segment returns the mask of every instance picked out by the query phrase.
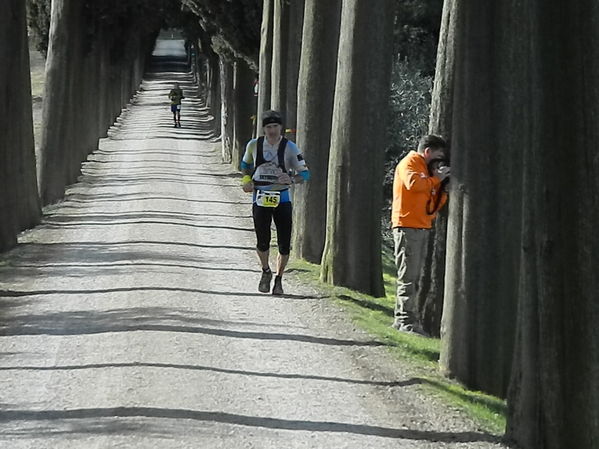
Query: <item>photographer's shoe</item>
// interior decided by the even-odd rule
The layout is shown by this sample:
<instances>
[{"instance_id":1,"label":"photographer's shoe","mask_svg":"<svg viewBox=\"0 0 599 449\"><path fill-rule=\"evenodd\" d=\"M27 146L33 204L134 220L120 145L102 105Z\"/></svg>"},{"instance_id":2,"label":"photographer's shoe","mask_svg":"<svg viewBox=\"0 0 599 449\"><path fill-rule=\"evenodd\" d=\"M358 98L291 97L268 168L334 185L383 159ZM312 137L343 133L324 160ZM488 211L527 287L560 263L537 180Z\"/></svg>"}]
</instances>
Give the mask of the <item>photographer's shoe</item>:
<instances>
[{"instance_id":1,"label":"photographer's shoe","mask_svg":"<svg viewBox=\"0 0 599 449\"><path fill-rule=\"evenodd\" d=\"M396 319L391 326L392 327L400 332L419 335L420 336L429 337L429 335L423 328L419 323L411 323L413 324L402 323L401 320Z\"/></svg>"},{"instance_id":2,"label":"photographer's shoe","mask_svg":"<svg viewBox=\"0 0 599 449\"><path fill-rule=\"evenodd\" d=\"M270 290L270 284L272 277L272 272L270 269L266 270L263 269L261 277L259 283L258 290L263 293L268 293Z\"/></svg>"}]
</instances>

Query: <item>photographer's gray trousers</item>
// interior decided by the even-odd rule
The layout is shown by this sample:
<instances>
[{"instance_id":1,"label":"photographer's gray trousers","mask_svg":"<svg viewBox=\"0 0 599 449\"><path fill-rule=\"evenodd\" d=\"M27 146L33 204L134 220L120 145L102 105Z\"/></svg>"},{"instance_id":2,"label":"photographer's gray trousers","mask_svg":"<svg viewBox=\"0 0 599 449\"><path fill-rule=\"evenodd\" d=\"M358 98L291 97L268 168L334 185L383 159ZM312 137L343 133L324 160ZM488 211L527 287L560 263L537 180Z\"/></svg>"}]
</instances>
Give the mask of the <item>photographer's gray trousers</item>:
<instances>
[{"instance_id":1,"label":"photographer's gray trousers","mask_svg":"<svg viewBox=\"0 0 599 449\"><path fill-rule=\"evenodd\" d=\"M394 228L393 232L395 247L394 253L397 270L397 284L395 313L395 319L402 324L412 324L419 323L419 314L417 309L416 298L419 286L418 284L420 275L425 259L429 229L402 228Z\"/></svg>"}]
</instances>

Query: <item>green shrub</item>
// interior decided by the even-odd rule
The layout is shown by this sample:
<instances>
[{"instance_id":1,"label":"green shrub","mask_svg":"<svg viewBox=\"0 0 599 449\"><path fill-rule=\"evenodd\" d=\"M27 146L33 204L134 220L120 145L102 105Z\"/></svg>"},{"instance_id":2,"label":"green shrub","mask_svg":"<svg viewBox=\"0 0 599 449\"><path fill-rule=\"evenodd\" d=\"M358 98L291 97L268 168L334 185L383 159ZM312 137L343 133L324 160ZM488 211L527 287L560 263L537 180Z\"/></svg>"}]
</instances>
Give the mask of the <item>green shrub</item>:
<instances>
[{"instance_id":1,"label":"green shrub","mask_svg":"<svg viewBox=\"0 0 599 449\"><path fill-rule=\"evenodd\" d=\"M27 0L28 26L35 43L36 48L45 58L48 50L48 41L50 24L51 0Z\"/></svg>"}]
</instances>

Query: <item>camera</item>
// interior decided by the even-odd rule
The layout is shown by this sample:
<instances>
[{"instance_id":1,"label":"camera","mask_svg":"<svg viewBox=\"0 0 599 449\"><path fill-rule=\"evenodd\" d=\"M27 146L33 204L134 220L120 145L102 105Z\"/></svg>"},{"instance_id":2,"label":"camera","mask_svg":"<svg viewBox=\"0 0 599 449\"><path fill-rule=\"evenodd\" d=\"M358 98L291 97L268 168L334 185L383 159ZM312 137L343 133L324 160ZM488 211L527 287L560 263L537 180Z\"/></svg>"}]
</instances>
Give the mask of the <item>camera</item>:
<instances>
[{"instance_id":1,"label":"camera","mask_svg":"<svg viewBox=\"0 0 599 449\"><path fill-rule=\"evenodd\" d=\"M429 175L434 176L439 168L444 167L449 167L449 158L437 158L431 160L428 164ZM446 176L441 183L441 190L448 191L448 184L450 180L450 176Z\"/></svg>"}]
</instances>

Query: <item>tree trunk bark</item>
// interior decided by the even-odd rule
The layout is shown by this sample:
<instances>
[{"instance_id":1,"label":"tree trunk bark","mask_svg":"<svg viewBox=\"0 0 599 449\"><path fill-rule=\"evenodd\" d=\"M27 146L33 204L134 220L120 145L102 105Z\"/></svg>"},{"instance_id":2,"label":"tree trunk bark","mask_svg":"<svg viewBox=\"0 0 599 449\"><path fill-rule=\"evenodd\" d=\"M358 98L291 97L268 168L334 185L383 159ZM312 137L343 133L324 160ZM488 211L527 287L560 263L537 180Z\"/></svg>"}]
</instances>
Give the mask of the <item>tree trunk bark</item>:
<instances>
[{"instance_id":1,"label":"tree trunk bark","mask_svg":"<svg viewBox=\"0 0 599 449\"><path fill-rule=\"evenodd\" d=\"M213 128L216 136L221 135L221 93L220 70L220 58L216 53L212 53L209 58L210 67L209 94L210 100L209 104L210 112L213 117Z\"/></svg>"},{"instance_id":2,"label":"tree trunk bark","mask_svg":"<svg viewBox=\"0 0 599 449\"><path fill-rule=\"evenodd\" d=\"M273 0L263 0L263 13L261 29L261 38L259 60L258 104L256 114L256 131L257 135L262 135L262 130L261 117L263 112L271 108L271 73L273 50L273 13L274 7Z\"/></svg>"},{"instance_id":3,"label":"tree trunk bark","mask_svg":"<svg viewBox=\"0 0 599 449\"><path fill-rule=\"evenodd\" d=\"M538 1L517 13L519 22L528 22L528 28L519 29L529 40L527 47L530 67L527 87L532 93L523 103L519 97L514 98L527 109L529 120L528 138L524 142L522 216L521 279L519 294L518 328L512 381L508 398L508 436L522 448L555 449L568 447L586 449L599 448L599 327L598 277L599 249L596 228L598 221L599 157L592 143L599 137L596 121L599 110L599 32L596 27L599 11L595 2L586 1L547 3Z\"/></svg>"},{"instance_id":4,"label":"tree trunk bark","mask_svg":"<svg viewBox=\"0 0 599 449\"><path fill-rule=\"evenodd\" d=\"M240 168L241 160L245 151L246 144L252 137L253 128L252 117L256 110L256 100L253 89L253 84L255 73L252 71L244 60L240 60L235 63L234 90L233 94L235 111L234 118L234 133L232 157L232 164L236 169Z\"/></svg>"},{"instance_id":5,"label":"tree trunk bark","mask_svg":"<svg viewBox=\"0 0 599 449\"><path fill-rule=\"evenodd\" d=\"M46 79L43 108L43 122L40 152L42 158L41 173L41 197L43 204L52 203L62 198L68 175L67 165L69 161L71 144L70 135L70 88L73 82L72 75L72 65L76 57L73 51L75 45L73 41L79 40L81 36L73 36L72 31L75 23L81 16L80 3L72 0L53 0L52 5L51 22L48 54L46 64Z\"/></svg>"},{"instance_id":6,"label":"tree trunk bark","mask_svg":"<svg viewBox=\"0 0 599 449\"><path fill-rule=\"evenodd\" d=\"M341 0L329 0L325 2L317 0L306 0L302 42L301 58L298 82L297 143L305 156L312 175L311 180L307 183L296 186L294 193L294 218L293 246L298 256L314 263L320 263L324 246L326 224L323 218L327 205L327 183L330 141L334 99L341 14Z\"/></svg>"},{"instance_id":7,"label":"tree trunk bark","mask_svg":"<svg viewBox=\"0 0 599 449\"><path fill-rule=\"evenodd\" d=\"M31 87L25 3L19 0L8 0L0 4L0 61L4 61L0 69L0 86L11 86L2 91L10 95L0 97L0 171L1 178L0 188L0 253L16 245L16 236L18 232L36 225L40 217L40 203L38 198L31 104Z\"/></svg>"},{"instance_id":8,"label":"tree trunk bark","mask_svg":"<svg viewBox=\"0 0 599 449\"><path fill-rule=\"evenodd\" d=\"M288 0L274 0L273 23L273 36L271 74L271 103L270 108L279 111L286 121L286 112L285 108L287 91L286 91L288 47L289 41L289 11Z\"/></svg>"},{"instance_id":9,"label":"tree trunk bark","mask_svg":"<svg viewBox=\"0 0 599 449\"><path fill-rule=\"evenodd\" d=\"M287 61L286 62L287 67L286 92L285 117L286 137L295 142L297 138L297 107L298 83L302 43L302 34L305 0L290 0L289 10L288 41ZM328 17L329 21L336 16Z\"/></svg>"},{"instance_id":10,"label":"tree trunk bark","mask_svg":"<svg viewBox=\"0 0 599 449\"><path fill-rule=\"evenodd\" d=\"M440 331L444 293L448 208L447 206L438 214L429 237L428 247L423 270L419 284L420 286L417 301L423 327L432 336L440 337ZM429 133L443 136L447 141L451 143L451 134L453 95L453 82L455 50L455 27L456 15L455 0L451 0L444 3L437 57L435 80L433 90L429 128Z\"/></svg>"},{"instance_id":11,"label":"tree trunk bark","mask_svg":"<svg viewBox=\"0 0 599 449\"><path fill-rule=\"evenodd\" d=\"M228 163L232 161L234 122L234 116L236 112L234 107L233 94L234 71L233 67L233 63L227 61L221 57L220 60L221 98L221 134L222 156L222 161Z\"/></svg>"},{"instance_id":12,"label":"tree trunk bark","mask_svg":"<svg viewBox=\"0 0 599 449\"><path fill-rule=\"evenodd\" d=\"M516 301L520 270L519 255L521 225L519 204L522 193L521 166L522 148L526 148L528 113L524 106L528 94L528 81L522 68L530 63L520 49L526 47L527 32L520 32L519 23L510 28L515 10L512 5L496 3L487 5L455 1L449 14L458 14L455 24L455 62L452 125L452 164L447 251L445 298L441 330L441 370L471 387L505 398L509 381L513 355L516 315Z\"/></svg>"},{"instance_id":13,"label":"tree trunk bark","mask_svg":"<svg viewBox=\"0 0 599 449\"><path fill-rule=\"evenodd\" d=\"M328 199L326 236L321 269L321 278L326 282L347 287L376 296L384 295L382 279L380 218L382 199L383 152L392 57L393 25L395 6L394 0L381 0L374 9L368 0L348 0L343 2L336 88L334 105L327 195Z\"/></svg>"}]
</instances>

